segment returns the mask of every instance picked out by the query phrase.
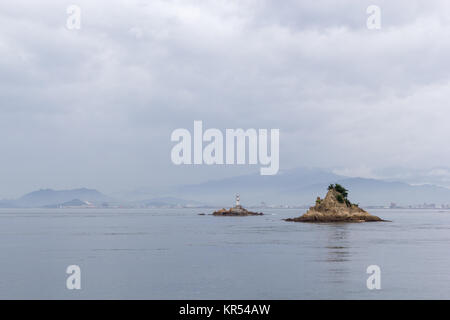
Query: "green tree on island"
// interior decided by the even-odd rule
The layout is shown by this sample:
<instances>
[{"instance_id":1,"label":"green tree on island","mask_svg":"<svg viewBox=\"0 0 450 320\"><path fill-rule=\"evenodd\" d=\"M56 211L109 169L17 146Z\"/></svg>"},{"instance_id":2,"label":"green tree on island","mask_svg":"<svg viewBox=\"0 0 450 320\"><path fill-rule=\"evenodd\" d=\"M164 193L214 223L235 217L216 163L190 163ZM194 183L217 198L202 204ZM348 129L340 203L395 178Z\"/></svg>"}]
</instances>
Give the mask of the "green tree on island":
<instances>
[{"instance_id":1,"label":"green tree on island","mask_svg":"<svg viewBox=\"0 0 450 320\"><path fill-rule=\"evenodd\" d=\"M348 190L341 185L339 184L331 184L328 186L328 190L334 190L338 193L336 196L336 200L337 198L338 202L343 203L345 202L347 206L351 206L352 205L351 203L348 199Z\"/></svg>"}]
</instances>

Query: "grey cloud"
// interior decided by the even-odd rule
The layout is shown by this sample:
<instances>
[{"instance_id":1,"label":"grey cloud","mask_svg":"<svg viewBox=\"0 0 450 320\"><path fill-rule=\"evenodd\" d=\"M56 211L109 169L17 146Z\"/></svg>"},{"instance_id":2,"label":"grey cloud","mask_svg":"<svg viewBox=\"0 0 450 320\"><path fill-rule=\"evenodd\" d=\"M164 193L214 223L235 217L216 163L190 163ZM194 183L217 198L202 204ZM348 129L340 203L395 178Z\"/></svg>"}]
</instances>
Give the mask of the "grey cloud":
<instances>
[{"instance_id":1,"label":"grey cloud","mask_svg":"<svg viewBox=\"0 0 450 320\"><path fill-rule=\"evenodd\" d=\"M191 128L194 120L203 120L206 127L227 128L281 128L281 165L288 168L299 165L356 168L367 166L375 169L395 165L431 167L440 166L450 158L450 153L444 148L449 132L447 103L450 97L448 67L450 23L445 13L450 8L446 1L380 1L383 22L381 31L367 31L365 9L371 1L322 1L296 1L78 1L82 11L82 29L75 32L65 29L65 4L53 1L43 1L37 4L19 0L14 7L0 4L0 125L2 158L1 173L7 182L0 189L0 195L11 196L40 187L95 187L107 192L147 185L198 182L208 178L225 176L258 169L253 167L233 168L174 168L169 159L171 131L179 127Z\"/></svg>"}]
</instances>

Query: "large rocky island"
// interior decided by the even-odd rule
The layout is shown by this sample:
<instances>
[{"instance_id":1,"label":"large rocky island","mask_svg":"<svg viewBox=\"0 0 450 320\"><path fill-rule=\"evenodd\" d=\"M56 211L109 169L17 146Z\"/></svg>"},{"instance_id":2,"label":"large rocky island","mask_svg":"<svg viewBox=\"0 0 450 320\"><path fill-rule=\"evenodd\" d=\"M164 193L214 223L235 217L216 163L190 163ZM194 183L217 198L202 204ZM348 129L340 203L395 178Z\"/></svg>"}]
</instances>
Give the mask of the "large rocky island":
<instances>
[{"instance_id":1,"label":"large rocky island","mask_svg":"<svg viewBox=\"0 0 450 320\"><path fill-rule=\"evenodd\" d=\"M214 212L213 213L214 216L250 216L263 215L263 213L253 212L249 211L240 205L240 196L236 194L236 205L233 207L229 209L224 208Z\"/></svg>"},{"instance_id":2,"label":"large rocky island","mask_svg":"<svg viewBox=\"0 0 450 320\"><path fill-rule=\"evenodd\" d=\"M345 188L338 184L333 184L328 187L328 192L325 199L317 198L315 206L309 208L309 210L301 217L285 219L285 221L302 222L366 222L385 221L378 217L370 214L361 208L356 204L351 203L348 199L348 192Z\"/></svg>"}]
</instances>

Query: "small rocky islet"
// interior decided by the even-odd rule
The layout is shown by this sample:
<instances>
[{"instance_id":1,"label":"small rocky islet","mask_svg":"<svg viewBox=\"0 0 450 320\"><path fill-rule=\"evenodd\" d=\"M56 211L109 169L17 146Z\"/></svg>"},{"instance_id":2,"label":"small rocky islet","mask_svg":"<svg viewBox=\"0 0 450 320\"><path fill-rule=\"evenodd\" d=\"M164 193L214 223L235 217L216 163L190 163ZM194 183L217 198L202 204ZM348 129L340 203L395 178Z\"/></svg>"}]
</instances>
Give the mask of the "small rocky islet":
<instances>
[{"instance_id":1,"label":"small rocky islet","mask_svg":"<svg viewBox=\"0 0 450 320\"><path fill-rule=\"evenodd\" d=\"M262 213L249 211L240 205L240 196L236 194L236 203L234 207L227 209L224 208L216 211L211 215L218 216L260 216L264 214Z\"/></svg>"},{"instance_id":2,"label":"small rocky islet","mask_svg":"<svg viewBox=\"0 0 450 320\"><path fill-rule=\"evenodd\" d=\"M317 198L315 206L309 208L307 212L300 217L284 219L285 221L292 222L368 222L387 221L370 214L361 208L356 204L351 203L348 199L348 190L338 184L331 184L328 188L327 196L323 199Z\"/></svg>"}]
</instances>

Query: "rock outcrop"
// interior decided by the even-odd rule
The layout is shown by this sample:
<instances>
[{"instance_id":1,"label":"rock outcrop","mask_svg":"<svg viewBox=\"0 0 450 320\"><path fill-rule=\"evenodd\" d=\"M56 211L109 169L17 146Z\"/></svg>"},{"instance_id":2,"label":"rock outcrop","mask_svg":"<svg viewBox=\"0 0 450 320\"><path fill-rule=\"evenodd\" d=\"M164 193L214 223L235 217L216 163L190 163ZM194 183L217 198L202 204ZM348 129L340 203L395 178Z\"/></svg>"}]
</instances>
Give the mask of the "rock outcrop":
<instances>
[{"instance_id":1,"label":"rock outcrop","mask_svg":"<svg viewBox=\"0 0 450 320\"><path fill-rule=\"evenodd\" d=\"M240 205L240 197L238 193L236 196L236 202L235 206L229 209L224 208L214 212L213 213L212 215L219 216L250 216L263 215L263 213L252 212L247 210Z\"/></svg>"},{"instance_id":2,"label":"rock outcrop","mask_svg":"<svg viewBox=\"0 0 450 320\"><path fill-rule=\"evenodd\" d=\"M370 214L361 208L356 204L352 204L347 198L347 190L338 184L334 185L329 185L328 192L324 199L317 198L315 206L309 208L309 210L301 217L285 219L285 221L302 222L366 222L385 221L378 217Z\"/></svg>"},{"instance_id":3,"label":"rock outcrop","mask_svg":"<svg viewBox=\"0 0 450 320\"><path fill-rule=\"evenodd\" d=\"M224 208L217 211L213 212L213 215L218 216L248 216L263 215L263 213L253 212L249 211L241 206L236 206L229 209Z\"/></svg>"}]
</instances>

